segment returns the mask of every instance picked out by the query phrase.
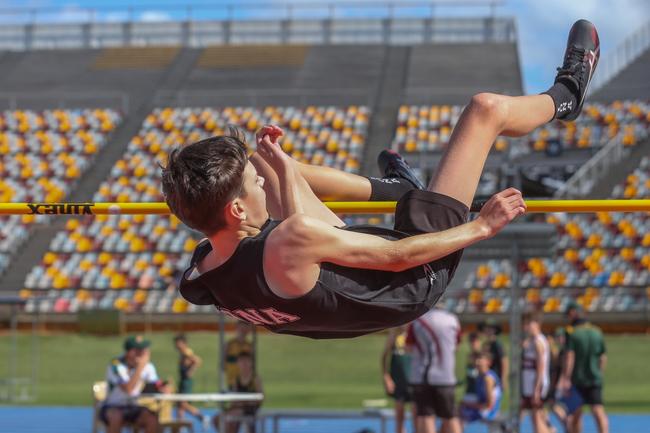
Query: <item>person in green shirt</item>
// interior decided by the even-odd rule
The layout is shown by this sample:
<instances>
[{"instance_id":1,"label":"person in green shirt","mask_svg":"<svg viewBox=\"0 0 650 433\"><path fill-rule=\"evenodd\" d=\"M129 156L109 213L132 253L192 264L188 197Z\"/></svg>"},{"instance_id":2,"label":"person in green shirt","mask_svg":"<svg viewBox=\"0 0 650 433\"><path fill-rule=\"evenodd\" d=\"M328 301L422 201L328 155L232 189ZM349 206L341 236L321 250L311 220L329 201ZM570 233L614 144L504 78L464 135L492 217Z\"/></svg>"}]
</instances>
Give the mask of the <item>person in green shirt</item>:
<instances>
[{"instance_id":1,"label":"person in green shirt","mask_svg":"<svg viewBox=\"0 0 650 433\"><path fill-rule=\"evenodd\" d=\"M415 423L416 415L415 407L409 385L411 357L407 350L406 340L407 338L407 330L405 325L401 327L394 328L389 331L381 360L382 376L385 390L387 394L395 400L394 408L395 410L395 421L396 433L405 433L407 430L405 424L405 412L407 404L411 404L412 417L413 423Z\"/></svg>"},{"instance_id":2,"label":"person in green shirt","mask_svg":"<svg viewBox=\"0 0 650 433\"><path fill-rule=\"evenodd\" d=\"M566 307L566 313L571 325L567 339L566 354L562 371L562 375L558 384L558 388L561 393L568 394L573 387L581 397L583 404L589 405L600 433L609 433L609 428L607 416L604 409L602 397L603 377L603 372L607 359L604 339L600 329L586 320L579 304L572 302ZM567 420L568 433L580 433L582 429L582 411L579 407Z\"/></svg>"}]
</instances>

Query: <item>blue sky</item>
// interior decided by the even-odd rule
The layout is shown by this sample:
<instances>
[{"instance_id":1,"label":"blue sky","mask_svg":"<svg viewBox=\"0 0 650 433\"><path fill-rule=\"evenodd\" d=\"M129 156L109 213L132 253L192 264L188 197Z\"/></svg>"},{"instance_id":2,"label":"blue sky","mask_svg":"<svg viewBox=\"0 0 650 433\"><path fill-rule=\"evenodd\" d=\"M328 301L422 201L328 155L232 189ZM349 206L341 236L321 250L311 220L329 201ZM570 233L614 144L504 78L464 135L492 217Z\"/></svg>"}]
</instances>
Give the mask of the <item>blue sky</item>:
<instances>
[{"instance_id":1,"label":"blue sky","mask_svg":"<svg viewBox=\"0 0 650 433\"><path fill-rule=\"evenodd\" d=\"M503 5L496 7L497 15L516 17L519 35L519 47L523 69L526 92L530 93L544 91L552 81L556 66L559 66L566 41L566 35L571 24L578 18L587 18L595 23L600 33L603 58L607 57L632 32L650 20L650 0L506 0ZM29 18L27 13L7 13L7 8L36 8L39 19L60 22L86 20L88 15L84 8L100 8L94 19L110 21L123 21L129 18L128 7L132 4L144 9L134 15L136 19L154 21L173 19L184 19L187 15L187 5L197 5L193 13L203 18L221 18L226 10L215 7L227 4L241 4L246 2L234 0L192 0L188 1L174 0L135 0L0 0L0 21L6 23L11 21L22 22ZM243 10L236 17L256 16L275 17L285 14L285 9L279 5L296 4L295 14L302 16L325 14L325 8L313 8L314 4L342 3L336 0L250 0L259 5L269 5L263 9ZM474 8L437 7L437 15L485 15L489 12L487 7ZM338 9L338 16L382 15L386 9L346 9L342 7ZM429 8L402 8L402 13L410 15L429 14ZM396 4L412 4L414 0L392 0ZM382 0L374 3L385 3L390 0ZM358 3L372 0L354 0ZM206 5L215 9L206 9Z\"/></svg>"}]
</instances>

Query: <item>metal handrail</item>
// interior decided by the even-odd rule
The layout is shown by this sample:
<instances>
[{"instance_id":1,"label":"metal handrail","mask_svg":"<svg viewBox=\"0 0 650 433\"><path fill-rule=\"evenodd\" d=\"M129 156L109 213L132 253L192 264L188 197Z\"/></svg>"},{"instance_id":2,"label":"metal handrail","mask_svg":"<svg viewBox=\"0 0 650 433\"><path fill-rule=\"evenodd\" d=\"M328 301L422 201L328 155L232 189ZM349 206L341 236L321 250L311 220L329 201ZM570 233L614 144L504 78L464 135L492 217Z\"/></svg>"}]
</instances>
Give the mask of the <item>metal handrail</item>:
<instances>
[{"instance_id":1,"label":"metal handrail","mask_svg":"<svg viewBox=\"0 0 650 433\"><path fill-rule=\"evenodd\" d=\"M629 149L623 145L622 135L620 134L611 139L589 160L578 169L574 174L553 196L557 198L576 197L580 197L584 196L590 192L597 180L598 180L608 173L611 166L618 163L629 153ZM642 140L646 138L648 134L646 133L637 139Z\"/></svg>"}]
</instances>

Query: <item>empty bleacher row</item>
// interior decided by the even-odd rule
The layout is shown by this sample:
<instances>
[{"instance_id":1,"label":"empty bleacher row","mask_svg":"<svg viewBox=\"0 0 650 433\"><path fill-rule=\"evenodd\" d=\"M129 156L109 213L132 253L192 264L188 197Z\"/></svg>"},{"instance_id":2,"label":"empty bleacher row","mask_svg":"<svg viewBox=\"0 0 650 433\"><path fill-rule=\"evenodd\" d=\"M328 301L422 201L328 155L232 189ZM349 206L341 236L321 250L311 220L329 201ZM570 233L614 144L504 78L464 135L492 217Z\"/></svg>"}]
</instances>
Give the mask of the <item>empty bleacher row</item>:
<instances>
[{"instance_id":1,"label":"empty bleacher row","mask_svg":"<svg viewBox=\"0 0 650 433\"><path fill-rule=\"evenodd\" d=\"M546 222L556 225L558 232L558 255L553 258L534 258L518 264L520 286L526 290L526 303L531 306L538 305L548 312L559 312L570 300L575 300L589 311L633 311L644 308L650 300L650 213L610 213L603 212L595 214L549 214ZM479 265L468 277L464 284L465 289L470 291L467 303L457 302L455 308L467 308L485 312L505 311L509 305L507 288L511 285L512 262L493 260ZM616 187L613 194L616 198L650 198L650 157L645 156L623 184Z\"/></svg>"},{"instance_id":2,"label":"empty bleacher row","mask_svg":"<svg viewBox=\"0 0 650 433\"><path fill-rule=\"evenodd\" d=\"M28 110L13 110L0 112L0 202L34 202L43 201L54 202L63 200L72 190L82 174L89 169L96 155L107 142L107 137L121 121L121 113L108 109L78 109L74 110L48 110L40 112ZM11 255L29 238L29 225L34 222L47 222L47 219L29 215L0 217L0 274L4 271L9 264Z\"/></svg>"},{"instance_id":3,"label":"empty bleacher row","mask_svg":"<svg viewBox=\"0 0 650 433\"><path fill-rule=\"evenodd\" d=\"M113 307L127 311L174 312L205 311L178 298L175 288L179 272L186 264L198 237L172 216L99 216L68 220L64 231L57 233L50 243L50 250L26 277L22 295L30 298L28 309L34 309L36 305L45 311L75 311L80 308ZM367 107L314 107L300 109L293 107L267 107L263 109L247 107L213 108L163 108L155 110L147 116L138 135L132 138L124 155L114 165L110 176L95 193L94 201L161 201L159 164L165 164L169 148L226 132L228 125L237 125L247 136L251 150L255 150L252 134L264 124L271 123L282 126L286 132L282 148L298 160L308 163L335 167L351 172L358 172L367 130L369 111Z\"/></svg>"},{"instance_id":4,"label":"empty bleacher row","mask_svg":"<svg viewBox=\"0 0 650 433\"><path fill-rule=\"evenodd\" d=\"M591 103L586 105L582 115L577 121L569 123L553 122L535 131L524 139L511 139L500 137L495 144L495 151L505 151L511 146L519 146L519 152L544 151L552 144L558 144L565 148L585 148L600 147L613 137L619 137L626 146L634 145L640 137L644 136L650 123L650 104L642 101L617 101L610 104ZM461 114L463 107L455 105L429 106L404 105L399 108L397 121L398 125L392 148L406 153L439 152L447 146L451 133Z\"/></svg>"}]
</instances>

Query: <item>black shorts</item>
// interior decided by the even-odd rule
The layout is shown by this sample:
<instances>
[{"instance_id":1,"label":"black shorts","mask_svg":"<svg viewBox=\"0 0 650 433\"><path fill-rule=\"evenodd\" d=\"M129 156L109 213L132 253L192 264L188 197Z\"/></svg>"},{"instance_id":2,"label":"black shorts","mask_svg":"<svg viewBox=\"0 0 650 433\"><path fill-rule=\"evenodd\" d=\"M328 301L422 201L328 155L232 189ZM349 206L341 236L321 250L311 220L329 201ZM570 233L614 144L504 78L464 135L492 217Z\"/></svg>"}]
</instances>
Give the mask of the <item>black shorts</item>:
<instances>
[{"instance_id":1,"label":"black shorts","mask_svg":"<svg viewBox=\"0 0 650 433\"><path fill-rule=\"evenodd\" d=\"M522 396L521 401L521 408L530 410L531 409L540 409L544 407L545 400L543 399L537 404L533 403L533 398L529 396Z\"/></svg>"},{"instance_id":2,"label":"black shorts","mask_svg":"<svg viewBox=\"0 0 650 433\"><path fill-rule=\"evenodd\" d=\"M578 392L583 400L583 404L590 405L603 405L602 394L602 386L576 386L575 387Z\"/></svg>"},{"instance_id":3,"label":"black shorts","mask_svg":"<svg viewBox=\"0 0 650 433\"><path fill-rule=\"evenodd\" d=\"M145 408L140 406L130 405L123 405L125 406L117 405L103 405L100 410L99 417L104 424L108 425L107 412L110 409L116 409L121 412L123 421L129 423L134 423L139 417L143 411L148 410Z\"/></svg>"},{"instance_id":4,"label":"black shorts","mask_svg":"<svg viewBox=\"0 0 650 433\"><path fill-rule=\"evenodd\" d=\"M440 232L467 223L469 210L465 204L451 197L434 192L422 190L412 190L404 194L397 204L395 215L395 230L411 235L416 235L426 233ZM451 281L462 256L463 250L459 250L447 256L430 264L434 271L447 270L447 284Z\"/></svg>"},{"instance_id":5,"label":"black shorts","mask_svg":"<svg viewBox=\"0 0 650 433\"><path fill-rule=\"evenodd\" d=\"M388 395L392 398L397 402L409 403L413 401L411 389L410 385L405 384L401 384L395 383L395 389L393 393Z\"/></svg>"},{"instance_id":6,"label":"black shorts","mask_svg":"<svg viewBox=\"0 0 650 433\"><path fill-rule=\"evenodd\" d=\"M436 416L443 419L450 419L456 416L455 397L455 386L417 385L413 385L413 400L416 406L416 410L417 416Z\"/></svg>"}]
</instances>

